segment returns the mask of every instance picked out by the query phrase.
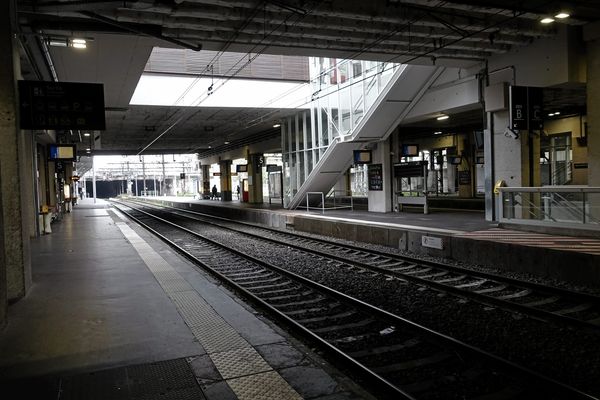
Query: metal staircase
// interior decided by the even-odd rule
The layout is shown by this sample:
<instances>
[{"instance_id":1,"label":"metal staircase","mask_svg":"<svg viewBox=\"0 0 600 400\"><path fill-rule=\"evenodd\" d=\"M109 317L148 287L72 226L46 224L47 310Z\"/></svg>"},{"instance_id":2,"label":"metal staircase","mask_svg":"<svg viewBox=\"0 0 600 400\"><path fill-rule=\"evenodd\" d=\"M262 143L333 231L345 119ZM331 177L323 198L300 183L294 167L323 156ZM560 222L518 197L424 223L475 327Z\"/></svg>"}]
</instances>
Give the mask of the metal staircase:
<instances>
[{"instance_id":1,"label":"metal staircase","mask_svg":"<svg viewBox=\"0 0 600 400\"><path fill-rule=\"evenodd\" d=\"M352 164L353 150L361 149L368 143L385 140L404 119L429 88L446 68L442 67L411 65L402 65L394 74L387 85L381 92L374 103L366 112L364 116L349 136L336 137L332 142L289 203L289 209L295 209L306 201L306 193L311 192L322 192L327 193L340 177Z\"/></svg>"}]
</instances>

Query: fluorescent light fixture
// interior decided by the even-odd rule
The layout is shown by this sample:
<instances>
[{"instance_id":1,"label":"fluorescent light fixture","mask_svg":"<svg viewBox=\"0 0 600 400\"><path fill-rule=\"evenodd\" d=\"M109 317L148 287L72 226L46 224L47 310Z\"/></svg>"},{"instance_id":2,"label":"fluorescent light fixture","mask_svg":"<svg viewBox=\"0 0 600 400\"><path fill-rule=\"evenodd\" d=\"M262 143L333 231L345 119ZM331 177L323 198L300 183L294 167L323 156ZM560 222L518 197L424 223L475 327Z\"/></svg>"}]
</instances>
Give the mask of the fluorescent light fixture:
<instances>
[{"instance_id":1,"label":"fluorescent light fixture","mask_svg":"<svg viewBox=\"0 0 600 400\"><path fill-rule=\"evenodd\" d=\"M71 45L73 48L84 49L87 47L86 41L87 40L83 39L76 38L71 40Z\"/></svg>"},{"instance_id":2,"label":"fluorescent light fixture","mask_svg":"<svg viewBox=\"0 0 600 400\"><path fill-rule=\"evenodd\" d=\"M438 116L437 119L438 121L445 120L449 119L449 116L447 115L440 115L442 116Z\"/></svg>"},{"instance_id":3,"label":"fluorescent light fixture","mask_svg":"<svg viewBox=\"0 0 600 400\"><path fill-rule=\"evenodd\" d=\"M442 131L437 131L433 133L435 135L439 135L443 133Z\"/></svg>"},{"instance_id":4,"label":"fluorescent light fixture","mask_svg":"<svg viewBox=\"0 0 600 400\"><path fill-rule=\"evenodd\" d=\"M564 19L570 17L570 14L566 12L561 12L556 15L555 14L555 18L560 19Z\"/></svg>"},{"instance_id":5,"label":"fluorescent light fixture","mask_svg":"<svg viewBox=\"0 0 600 400\"><path fill-rule=\"evenodd\" d=\"M90 148L86 148L86 151L89 152L92 150Z\"/></svg>"},{"instance_id":6,"label":"fluorescent light fixture","mask_svg":"<svg viewBox=\"0 0 600 400\"><path fill-rule=\"evenodd\" d=\"M68 47L68 43L67 39L61 38L49 38L47 41L47 42L49 46L58 47Z\"/></svg>"},{"instance_id":7,"label":"fluorescent light fixture","mask_svg":"<svg viewBox=\"0 0 600 400\"><path fill-rule=\"evenodd\" d=\"M225 141L224 144L227 145L231 143L229 141Z\"/></svg>"},{"instance_id":8,"label":"fluorescent light fixture","mask_svg":"<svg viewBox=\"0 0 600 400\"><path fill-rule=\"evenodd\" d=\"M278 123L277 123L273 125L273 128L278 128L282 125Z\"/></svg>"},{"instance_id":9,"label":"fluorescent light fixture","mask_svg":"<svg viewBox=\"0 0 600 400\"><path fill-rule=\"evenodd\" d=\"M549 24L554 22L555 20L553 18L549 17L547 17L543 18L540 22L543 24Z\"/></svg>"},{"instance_id":10,"label":"fluorescent light fixture","mask_svg":"<svg viewBox=\"0 0 600 400\"><path fill-rule=\"evenodd\" d=\"M90 133L84 133L85 138L86 137L89 137L90 135Z\"/></svg>"},{"instance_id":11,"label":"fluorescent light fixture","mask_svg":"<svg viewBox=\"0 0 600 400\"><path fill-rule=\"evenodd\" d=\"M560 111L557 111L553 114L556 115L560 115L561 114Z\"/></svg>"}]
</instances>

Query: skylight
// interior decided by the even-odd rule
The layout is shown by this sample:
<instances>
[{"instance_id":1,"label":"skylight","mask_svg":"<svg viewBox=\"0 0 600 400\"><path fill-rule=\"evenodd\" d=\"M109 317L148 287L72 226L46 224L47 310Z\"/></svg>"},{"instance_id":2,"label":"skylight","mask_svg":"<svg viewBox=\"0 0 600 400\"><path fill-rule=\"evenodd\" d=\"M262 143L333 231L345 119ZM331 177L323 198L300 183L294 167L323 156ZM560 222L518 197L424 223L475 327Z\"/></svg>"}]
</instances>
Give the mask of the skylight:
<instances>
[{"instance_id":1,"label":"skylight","mask_svg":"<svg viewBox=\"0 0 600 400\"><path fill-rule=\"evenodd\" d=\"M252 108L310 108L310 85L305 83L251 79L233 79L227 80L208 77L197 78L190 76L183 76L143 74L140 79L131 100L130 104L135 105L215 107L222 108L229 107ZM212 90L208 89L212 86Z\"/></svg>"}]
</instances>

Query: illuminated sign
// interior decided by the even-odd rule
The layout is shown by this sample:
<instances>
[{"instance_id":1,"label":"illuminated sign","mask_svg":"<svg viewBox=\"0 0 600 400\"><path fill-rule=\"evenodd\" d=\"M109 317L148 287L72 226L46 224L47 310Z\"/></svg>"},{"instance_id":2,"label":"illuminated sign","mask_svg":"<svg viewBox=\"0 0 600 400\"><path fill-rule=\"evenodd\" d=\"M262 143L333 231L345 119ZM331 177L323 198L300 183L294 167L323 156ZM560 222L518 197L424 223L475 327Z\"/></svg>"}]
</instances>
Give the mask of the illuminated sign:
<instances>
[{"instance_id":1,"label":"illuminated sign","mask_svg":"<svg viewBox=\"0 0 600 400\"><path fill-rule=\"evenodd\" d=\"M49 156L49 161L76 161L76 149L75 145L52 144L48 146Z\"/></svg>"},{"instance_id":2,"label":"illuminated sign","mask_svg":"<svg viewBox=\"0 0 600 400\"><path fill-rule=\"evenodd\" d=\"M354 150L353 154L354 164L370 164L372 159L372 155L371 150Z\"/></svg>"}]
</instances>

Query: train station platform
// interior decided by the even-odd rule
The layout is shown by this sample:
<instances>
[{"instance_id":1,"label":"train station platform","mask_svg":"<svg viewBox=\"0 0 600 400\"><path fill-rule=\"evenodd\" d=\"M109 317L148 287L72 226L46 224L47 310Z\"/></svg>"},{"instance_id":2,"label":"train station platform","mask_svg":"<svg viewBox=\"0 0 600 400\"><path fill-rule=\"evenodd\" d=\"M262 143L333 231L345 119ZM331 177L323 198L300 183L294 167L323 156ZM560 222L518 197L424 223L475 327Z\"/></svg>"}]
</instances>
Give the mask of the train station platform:
<instances>
[{"instance_id":1,"label":"train station platform","mask_svg":"<svg viewBox=\"0 0 600 400\"><path fill-rule=\"evenodd\" d=\"M9 307L8 325L0 334L0 392L4 398L63 399L200 399L218 400L299 399L348 400L370 397L301 344L290 338L258 313L146 231L126 219L104 201L83 200L60 221L52 225L53 233L32 240L33 284L26 297Z\"/></svg>"},{"instance_id":2,"label":"train station platform","mask_svg":"<svg viewBox=\"0 0 600 400\"><path fill-rule=\"evenodd\" d=\"M508 271L595 288L600 287L600 239L547 234L501 229L497 224L485 220L483 212L459 210L435 209L426 215L421 212L405 212L377 213L359 210L330 210L322 211L286 210L279 204L250 204L237 201L201 200L179 197L150 197L141 199L166 205L278 228L285 228L337 238L390 247L408 253L448 259L500 272Z\"/></svg>"}]
</instances>

